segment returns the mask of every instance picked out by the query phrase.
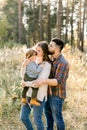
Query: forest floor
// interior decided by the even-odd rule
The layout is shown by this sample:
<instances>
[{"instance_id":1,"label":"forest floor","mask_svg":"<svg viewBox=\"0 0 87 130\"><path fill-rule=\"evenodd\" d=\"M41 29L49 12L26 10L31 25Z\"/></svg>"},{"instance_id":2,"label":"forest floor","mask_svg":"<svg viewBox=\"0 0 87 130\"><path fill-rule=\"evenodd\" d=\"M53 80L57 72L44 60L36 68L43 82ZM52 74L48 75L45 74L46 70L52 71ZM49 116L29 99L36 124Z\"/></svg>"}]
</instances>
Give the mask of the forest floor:
<instances>
[{"instance_id":1,"label":"forest floor","mask_svg":"<svg viewBox=\"0 0 87 130\"><path fill-rule=\"evenodd\" d=\"M67 95L63 108L63 114L66 126L66 130L87 130L87 53L82 53L77 49L71 49L71 47L67 45L63 51L63 54L69 62L70 68L69 77L67 83ZM18 79L18 85L20 81L19 74L20 65L24 57L23 53L22 48L14 48L10 50L6 48L2 49L0 49L0 58L1 56L0 63L0 67L2 67L0 71L0 72L2 75L0 78L0 84L2 88L6 91L10 93L8 90L9 89L5 86L9 86L10 85L10 81L11 79L12 92L14 92L13 86L17 87L17 83L16 85L15 81L16 83ZM20 103L20 99L18 99L15 101L14 101L15 103L8 101L9 98L6 99L6 93L2 94L3 90L1 93L0 91L0 130L25 130L25 128L21 122L19 118L20 118L20 110L21 106ZM31 118L34 128L34 130L36 130L34 123L34 121L32 111L31 114ZM46 128L45 116L43 114L43 120ZM14 79L14 83L13 84L13 79L10 78L13 76L13 74L15 75ZM19 94L20 89L17 88L17 90L16 94ZM1 78L4 77L8 80L5 80L5 81ZM56 130L56 125L54 129L55 130ZM7 59L8 56L8 61L6 61ZM14 70L16 70L15 74L14 71ZM5 63L2 62L4 62L5 60ZM4 53L4 57L3 55ZM8 71L8 75L7 73ZM9 73L10 71L10 75Z\"/></svg>"}]
</instances>

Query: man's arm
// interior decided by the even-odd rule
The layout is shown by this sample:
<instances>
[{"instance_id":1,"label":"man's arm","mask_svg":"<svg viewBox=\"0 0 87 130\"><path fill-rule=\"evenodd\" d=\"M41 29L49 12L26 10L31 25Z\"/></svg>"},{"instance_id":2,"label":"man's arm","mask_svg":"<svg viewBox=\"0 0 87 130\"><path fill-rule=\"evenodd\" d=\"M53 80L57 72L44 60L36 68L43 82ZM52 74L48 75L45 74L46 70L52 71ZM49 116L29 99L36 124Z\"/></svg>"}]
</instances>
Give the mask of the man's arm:
<instances>
[{"instance_id":1,"label":"man's arm","mask_svg":"<svg viewBox=\"0 0 87 130\"><path fill-rule=\"evenodd\" d=\"M57 86L58 84L57 79L38 79L33 82L34 86L43 86L41 85L46 84L50 86Z\"/></svg>"},{"instance_id":2,"label":"man's arm","mask_svg":"<svg viewBox=\"0 0 87 130\"><path fill-rule=\"evenodd\" d=\"M36 88L48 83L45 82L49 80L46 78L48 78L50 73L51 65L50 63L46 62L44 65L44 66L39 76L38 75L38 79L36 80L23 82L22 84L23 88L25 86L30 86ZM39 82L38 83L38 81L39 81ZM52 82L52 81L51 80L51 82ZM36 86L36 84L37 84L37 85ZM39 84L40 84L40 85L39 86Z\"/></svg>"},{"instance_id":3,"label":"man's arm","mask_svg":"<svg viewBox=\"0 0 87 130\"><path fill-rule=\"evenodd\" d=\"M57 68L56 70L55 77L51 79L37 79L34 83L35 86L40 86L44 84L46 84L50 86L54 86L54 87L58 86L58 84L62 83L63 80L67 80L66 79L68 75L68 69L69 71L68 67L69 69L68 64L66 64L60 63Z\"/></svg>"}]
</instances>

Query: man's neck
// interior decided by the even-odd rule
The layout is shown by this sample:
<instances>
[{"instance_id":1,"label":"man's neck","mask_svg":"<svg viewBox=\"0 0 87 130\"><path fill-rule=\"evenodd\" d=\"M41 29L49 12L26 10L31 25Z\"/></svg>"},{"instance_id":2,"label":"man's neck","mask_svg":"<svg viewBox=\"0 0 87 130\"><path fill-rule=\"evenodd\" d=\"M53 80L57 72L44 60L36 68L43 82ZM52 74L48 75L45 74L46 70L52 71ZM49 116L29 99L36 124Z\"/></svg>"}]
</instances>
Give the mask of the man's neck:
<instances>
[{"instance_id":1,"label":"man's neck","mask_svg":"<svg viewBox=\"0 0 87 130\"><path fill-rule=\"evenodd\" d=\"M54 53L52 56L52 58L58 58L61 54L61 52L57 52L59 53Z\"/></svg>"}]
</instances>

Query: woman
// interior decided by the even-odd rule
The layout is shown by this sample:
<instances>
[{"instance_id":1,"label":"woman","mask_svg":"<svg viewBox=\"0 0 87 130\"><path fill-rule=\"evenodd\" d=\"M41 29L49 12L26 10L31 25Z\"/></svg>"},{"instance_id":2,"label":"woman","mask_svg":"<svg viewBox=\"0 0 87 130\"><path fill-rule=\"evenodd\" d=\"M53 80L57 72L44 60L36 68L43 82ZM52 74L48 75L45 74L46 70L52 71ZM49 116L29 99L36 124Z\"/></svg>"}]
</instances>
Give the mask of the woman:
<instances>
[{"instance_id":1,"label":"woman","mask_svg":"<svg viewBox=\"0 0 87 130\"><path fill-rule=\"evenodd\" d=\"M37 55L37 56L39 60L39 62L43 64L43 61L45 65L44 66L38 78L48 78L50 73L51 67L50 61L48 55L48 46L47 42L43 41L41 42L39 42L36 47ZM47 98L47 85L42 85L44 86L39 87L39 91L37 97L39 99L41 99L40 106L33 106L33 109L34 119L37 130L44 130L44 126L42 120L42 116L43 110L45 103L45 102ZM27 129L28 130L33 130L33 128L31 122L29 118L31 109L30 108L28 104L23 104L21 110L21 119ZM23 87L26 86L31 86L32 84L32 88L33 86L34 88L33 83L31 80L30 82L28 81L26 82L24 82L22 83Z\"/></svg>"}]
</instances>

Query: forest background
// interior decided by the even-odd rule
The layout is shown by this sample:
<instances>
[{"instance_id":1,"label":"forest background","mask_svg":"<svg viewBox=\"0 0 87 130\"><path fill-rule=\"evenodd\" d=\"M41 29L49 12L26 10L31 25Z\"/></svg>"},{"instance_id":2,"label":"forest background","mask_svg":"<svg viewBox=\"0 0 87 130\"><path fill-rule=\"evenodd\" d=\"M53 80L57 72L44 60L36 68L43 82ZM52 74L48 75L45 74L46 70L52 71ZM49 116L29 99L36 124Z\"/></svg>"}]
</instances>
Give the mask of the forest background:
<instances>
[{"instance_id":1,"label":"forest background","mask_svg":"<svg viewBox=\"0 0 87 130\"><path fill-rule=\"evenodd\" d=\"M0 0L0 130L23 130L25 129L23 125L19 120L21 104L21 93L22 89L20 86L21 79L20 74L20 70L21 64L25 56L24 52L25 52L26 48L32 47L34 45L39 41L44 40L50 42L51 38L58 37L62 39L65 43L65 47L63 51L64 56L66 57L69 62L70 66L70 70L69 77L67 83L67 97L64 104L63 108L63 112L65 120L66 126L66 130L87 130L87 0L11 0ZM43 114L43 120L46 128L45 116ZM31 112L31 119L33 123L33 121L33 115ZM35 130L36 129L34 123L33 124ZM54 129L56 130L56 125Z\"/></svg>"}]
</instances>

